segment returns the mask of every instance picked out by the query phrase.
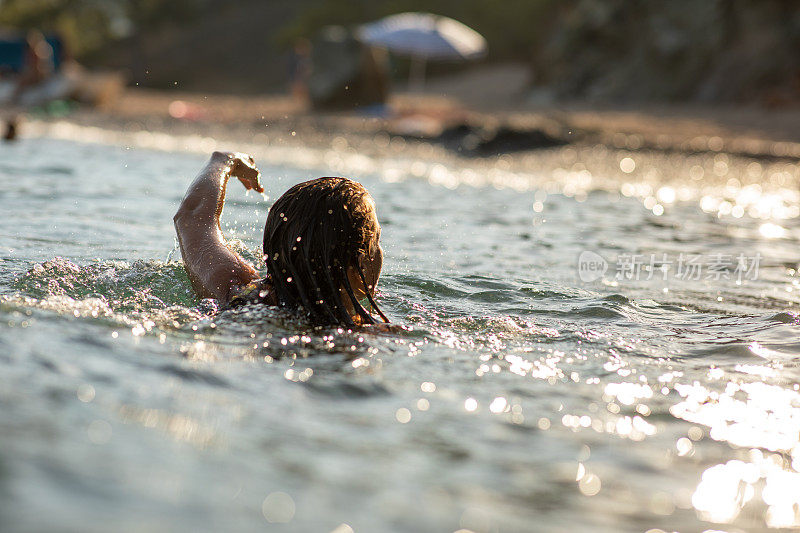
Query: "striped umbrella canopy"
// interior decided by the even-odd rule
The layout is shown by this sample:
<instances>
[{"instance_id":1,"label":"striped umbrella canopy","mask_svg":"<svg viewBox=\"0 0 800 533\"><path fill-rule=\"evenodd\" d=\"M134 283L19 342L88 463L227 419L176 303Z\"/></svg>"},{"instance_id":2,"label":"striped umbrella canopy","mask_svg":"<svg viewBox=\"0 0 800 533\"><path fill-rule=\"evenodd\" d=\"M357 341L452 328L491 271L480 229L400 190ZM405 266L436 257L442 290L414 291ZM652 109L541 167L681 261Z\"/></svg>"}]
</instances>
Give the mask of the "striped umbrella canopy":
<instances>
[{"instance_id":1,"label":"striped umbrella canopy","mask_svg":"<svg viewBox=\"0 0 800 533\"><path fill-rule=\"evenodd\" d=\"M391 52L425 60L462 60L479 58L485 54L487 47L486 40L474 30L451 18L425 13L412 13L393 15L361 26L357 33L360 40L371 45L384 47Z\"/></svg>"}]
</instances>

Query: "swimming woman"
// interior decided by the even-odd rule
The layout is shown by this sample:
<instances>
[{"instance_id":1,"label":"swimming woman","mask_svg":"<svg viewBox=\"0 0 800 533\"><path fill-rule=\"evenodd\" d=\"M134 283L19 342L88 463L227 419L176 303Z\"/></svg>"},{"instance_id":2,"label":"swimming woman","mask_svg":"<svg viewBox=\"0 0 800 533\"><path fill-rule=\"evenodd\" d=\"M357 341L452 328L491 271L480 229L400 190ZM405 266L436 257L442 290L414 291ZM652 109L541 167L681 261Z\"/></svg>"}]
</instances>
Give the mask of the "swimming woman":
<instances>
[{"instance_id":1,"label":"swimming woman","mask_svg":"<svg viewBox=\"0 0 800 533\"><path fill-rule=\"evenodd\" d=\"M323 177L295 185L276 201L269 211L264 232L263 250L267 273L262 279L253 266L228 247L222 234L219 220L224 205L227 183L231 177L237 178L247 190L263 191L258 170L252 157L242 153L214 152L207 164L190 186L174 218L185 269L198 296L217 299L223 306L236 306L249 301L289 307L304 312L316 326L341 325L349 327L376 324L376 319L367 307L378 315L383 322L389 321L373 300L382 265L383 253L379 243L381 229L377 219L374 200L360 183L341 177Z\"/></svg>"}]
</instances>

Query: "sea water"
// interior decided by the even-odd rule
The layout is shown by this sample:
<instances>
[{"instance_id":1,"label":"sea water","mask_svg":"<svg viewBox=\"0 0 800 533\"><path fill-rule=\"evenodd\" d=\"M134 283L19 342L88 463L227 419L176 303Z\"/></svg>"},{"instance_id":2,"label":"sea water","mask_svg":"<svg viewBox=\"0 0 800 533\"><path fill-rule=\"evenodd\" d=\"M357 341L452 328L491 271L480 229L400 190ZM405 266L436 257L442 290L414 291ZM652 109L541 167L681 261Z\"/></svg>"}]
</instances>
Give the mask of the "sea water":
<instances>
[{"instance_id":1,"label":"sea water","mask_svg":"<svg viewBox=\"0 0 800 533\"><path fill-rule=\"evenodd\" d=\"M385 258L377 300L393 321L409 328L399 333L312 331L281 310L253 307L217 314L213 303L195 299L176 249L172 215L207 154L41 138L0 147L0 531L321 531L325 532L516 531L750 531L800 526L800 375L797 166L792 161L747 159L714 152L690 155L612 150L602 146L568 147L530 153L511 165L507 159L470 160L366 159L340 142L330 150L274 149L256 153L268 197L247 194L232 181L222 227L234 247L256 264L268 206L293 183L339 172L361 181L377 201Z\"/></svg>"}]
</instances>

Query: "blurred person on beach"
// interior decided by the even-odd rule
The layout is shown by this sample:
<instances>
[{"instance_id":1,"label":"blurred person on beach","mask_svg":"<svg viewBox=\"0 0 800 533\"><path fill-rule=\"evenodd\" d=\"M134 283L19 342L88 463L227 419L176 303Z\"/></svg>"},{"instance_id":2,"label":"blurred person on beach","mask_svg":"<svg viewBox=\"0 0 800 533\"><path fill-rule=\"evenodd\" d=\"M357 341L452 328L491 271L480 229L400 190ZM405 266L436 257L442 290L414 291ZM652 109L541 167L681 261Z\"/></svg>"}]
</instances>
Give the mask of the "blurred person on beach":
<instances>
[{"instance_id":1,"label":"blurred person on beach","mask_svg":"<svg viewBox=\"0 0 800 533\"><path fill-rule=\"evenodd\" d=\"M26 89L43 83L55 72L55 62L53 48L39 31L32 30L28 34L26 41L24 64L22 71L19 76L15 90L12 96L12 103L18 103Z\"/></svg>"},{"instance_id":2,"label":"blurred person on beach","mask_svg":"<svg viewBox=\"0 0 800 533\"><path fill-rule=\"evenodd\" d=\"M14 81L13 88L7 97L6 105L11 109L10 114L6 119L6 124L3 134L3 140L12 141L16 139L19 128L20 116L19 107L48 99L41 97L51 89L46 87L47 82L52 78L56 70L56 58L52 46L40 31L30 30L26 38L23 55L22 68Z\"/></svg>"},{"instance_id":3,"label":"blurred person on beach","mask_svg":"<svg viewBox=\"0 0 800 533\"><path fill-rule=\"evenodd\" d=\"M308 39L300 38L295 41L289 57L287 67L290 84L290 93L294 99L304 102L308 100L308 83L311 72L311 43Z\"/></svg>"},{"instance_id":4,"label":"blurred person on beach","mask_svg":"<svg viewBox=\"0 0 800 533\"><path fill-rule=\"evenodd\" d=\"M47 41L41 32L32 29L28 34L25 43L23 65L7 103L12 108L11 114L6 120L6 124L3 134L3 140L12 141L16 139L20 119L19 112L12 109L22 104L27 91L34 87L41 86L52 76L55 70L55 61L53 48Z\"/></svg>"},{"instance_id":5,"label":"blurred person on beach","mask_svg":"<svg viewBox=\"0 0 800 533\"><path fill-rule=\"evenodd\" d=\"M16 140L17 135L18 121L18 117L11 117L6 123L5 128L3 132L2 139L7 142Z\"/></svg>"},{"instance_id":6,"label":"blurred person on beach","mask_svg":"<svg viewBox=\"0 0 800 533\"><path fill-rule=\"evenodd\" d=\"M267 276L261 277L254 267L228 246L221 232L220 217L224 206L227 184L231 177L237 178L247 190L264 191L259 179L260 174L252 157L242 153L214 152L207 164L190 186L174 218L179 244L187 274L199 298L215 298L223 307L234 307L249 303L258 303L295 309L305 314L315 326L386 326L389 320L376 304L374 297L382 266L383 253L379 243L381 228L377 218L374 200L360 183L341 177L323 177L295 185L275 202L269 211L264 231L263 250ZM374 311L383 324L372 315Z\"/></svg>"}]
</instances>

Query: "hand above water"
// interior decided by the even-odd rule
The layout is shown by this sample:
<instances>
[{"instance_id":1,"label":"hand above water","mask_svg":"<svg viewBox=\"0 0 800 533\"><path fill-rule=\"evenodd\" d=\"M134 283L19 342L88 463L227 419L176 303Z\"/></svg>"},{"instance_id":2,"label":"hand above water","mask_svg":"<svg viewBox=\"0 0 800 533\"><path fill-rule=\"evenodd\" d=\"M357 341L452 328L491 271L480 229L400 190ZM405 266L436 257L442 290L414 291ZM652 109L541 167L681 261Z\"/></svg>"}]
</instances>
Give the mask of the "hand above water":
<instances>
[{"instance_id":1,"label":"hand above water","mask_svg":"<svg viewBox=\"0 0 800 533\"><path fill-rule=\"evenodd\" d=\"M213 157L219 157L231 162L230 175L239 179L240 181L247 190L254 190L260 193L264 193L264 189L260 182L260 172L256 166L254 159L248 154L240 152L215 152Z\"/></svg>"},{"instance_id":2,"label":"hand above water","mask_svg":"<svg viewBox=\"0 0 800 533\"><path fill-rule=\"evenodd\" d=\"M220 220L225 201L227 183L232 176L240 180L247 190L254 190L263 193L264 189L259 181L260 173L252 157L245 153L216 151L189 187L178 210L173 218L185 268L196 292L202 298L211 298L227 303L238 287L244 286L259 278L256 269L228 246L222 234Z\"/></svg>"}]
</instances>

